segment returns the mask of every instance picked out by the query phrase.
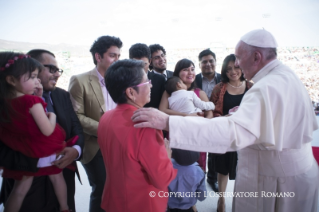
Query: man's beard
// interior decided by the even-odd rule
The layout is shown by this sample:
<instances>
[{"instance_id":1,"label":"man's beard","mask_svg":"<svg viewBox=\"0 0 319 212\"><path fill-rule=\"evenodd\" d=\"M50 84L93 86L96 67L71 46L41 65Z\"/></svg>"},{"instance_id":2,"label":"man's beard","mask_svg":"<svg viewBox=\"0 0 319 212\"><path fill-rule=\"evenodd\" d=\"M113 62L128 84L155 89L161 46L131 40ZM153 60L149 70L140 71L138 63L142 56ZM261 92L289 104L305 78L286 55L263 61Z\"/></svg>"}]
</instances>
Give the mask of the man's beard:
<instances>
[{"instance_id":1,"label":"man's beard","mask_svg":"<svg viewBox=\"0 0 319 212\"><path fill-rule=\"evenodd\" d=\"M166 66L165 69L161 69L155 68L153 69L157 72L162 73L166 70Z\"/></svg>"},{"instance_id":2,"label":"man's beard","mask_svg":"<svg viewBox=\"0 0 319 212\"><path fill-rule=\"evenodd\" d=\"M208 72L203 72L201 73L205 76L215 75L215 71L212 71Z\"/></svg>"}]
</instances>

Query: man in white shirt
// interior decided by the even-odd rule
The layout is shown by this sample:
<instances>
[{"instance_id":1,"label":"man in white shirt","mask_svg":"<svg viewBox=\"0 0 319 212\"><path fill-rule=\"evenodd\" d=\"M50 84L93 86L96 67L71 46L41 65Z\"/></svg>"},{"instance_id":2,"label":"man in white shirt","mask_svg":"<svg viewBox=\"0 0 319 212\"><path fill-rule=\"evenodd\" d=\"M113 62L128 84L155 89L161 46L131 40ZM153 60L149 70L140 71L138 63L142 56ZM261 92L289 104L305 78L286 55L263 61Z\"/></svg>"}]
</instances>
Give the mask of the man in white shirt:
<instances>
[{"instance_id":1,"label":"man in white shirt","mask_svg":"<svg viewBox=\"0 0 319 212\"><path fill-rule=\"evenodd\" d=\"M187 149L198 151L207 151L217 153L224 153L228 151L238 151L238 171L234 190L233 211L273 211L296 212L303 211L308 212L317 211L317 206L319 177L318 166L313 156L311 146L312 134L318 127L317 121L313 111L311 101L307 91L300 80L292 70L276 59L277 55L276 51L277 43L272 34L265 30L253 30L242 37L236 47L235 53L236 57L236 65L240 65L246 79L254 81L254 85L245 95L238 110L232 116L210 119L171 116L149 109L143 109L136 112L132 118L134 122L141 121L147 121L136 125L136 127L150 127L169 130L170 134L170 146L174 148Z\"/></svg>"},{"instance_id":2,"label":"man in white shirt","mask_svg":"<svg viewBox=\"0 0 319 212\"><path fill-rule=\"evenodd\" d=\"M173 72L168 70L166 70L167 66L166 56L166 52L164 48L161 45L157 44L152 44L154 45L150 45L149 47L151 51L151 67L153 68L153 72L156 74L159 74L166 78L164 79L166 80L173 76Z\"/></svg>"},{"instance_id":3,"label":"man in white shirt","mask_svg":"<svg viewBox=\"0 0 319 212\"><path fill-rule=\"evenodd\" d=\"M97 140L97 129L100 118L104 113L104 112L115 108L116 106L109 94L105 86L104 76L109 66L120 58L120 50L122 46L122 42L119 38L110 36L100 36L93 44L90 50L95 66L91 71L78 75L72 76L70 80L69 89L73 106L83 128L85 139L85 143L81 162L86 171L92 189L89 212L99 212L105 211L100 207L102 194L106 177L105 168L103 160Z\"/></svg>"}]
</instances>

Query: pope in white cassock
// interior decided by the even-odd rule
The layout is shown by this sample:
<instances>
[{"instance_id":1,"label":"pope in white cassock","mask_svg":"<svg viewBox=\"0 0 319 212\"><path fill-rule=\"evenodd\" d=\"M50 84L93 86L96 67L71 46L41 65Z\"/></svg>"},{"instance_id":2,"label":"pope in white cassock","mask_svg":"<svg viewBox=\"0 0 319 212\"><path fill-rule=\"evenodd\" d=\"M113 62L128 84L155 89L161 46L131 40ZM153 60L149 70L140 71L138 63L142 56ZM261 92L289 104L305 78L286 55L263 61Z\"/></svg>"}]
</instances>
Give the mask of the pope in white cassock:
<instances>
[{"instance_id":1,"label":"pope in white cassock","mask_svg":"<svg viewBox=\"0 0 319 212\"><path fill-rule=\"evenodd\" d=\"M274 211L287 212L317 212L319 176L318 165L314 158L311 147L312 135L318 126L309 96L303 84L292 70L276 59L277 55L276 51L277 43L272 34L265 30L253 30L242 37L235 49L236 60L235 64L240 66L247 80L252 80L255 84L244 96L238 110L232 116L209 119L198 117L191 117L169 116L154 109L150 108L139 109L132 117L133 122L140 122L135 127L148 127L169 130L170 134L170 147L175 148L216 153L224 153L228 151L238 151L238 164L234 192L246 192L234 197L232 210L238 212Z\"/></svg>"}]
</instances>

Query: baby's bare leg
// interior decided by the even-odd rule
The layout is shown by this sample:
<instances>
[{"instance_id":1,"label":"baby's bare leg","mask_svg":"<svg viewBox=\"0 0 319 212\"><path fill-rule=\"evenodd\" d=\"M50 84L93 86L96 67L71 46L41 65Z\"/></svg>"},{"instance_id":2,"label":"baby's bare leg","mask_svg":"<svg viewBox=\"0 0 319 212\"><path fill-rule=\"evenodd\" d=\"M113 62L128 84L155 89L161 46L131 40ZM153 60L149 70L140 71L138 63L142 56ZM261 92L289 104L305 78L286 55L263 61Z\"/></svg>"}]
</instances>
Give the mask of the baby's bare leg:
<instances>
[{"instance_id":1,"label":"baby's bare leg","mask_svg":"<svg viewBox=\"0 0 319 212\"><path fill-rule=\"evenodd\" d=\"M18 212L20 209L23 201L32 184L33 178L33 176L23 176L21 180L16 180L14 184L14 186L8 199L6 202L4 212Z\"/></svg>"},{"instance_id":2,"label":"baby's bare leg","mask_svg":"<svg viewBox=\"0 0 319 212\"><path fill-rule=\"evenodd\" d=\"M66 185L62 172L61 173L53 175L49 175L49 177L53 185L55 192L56 195L60 206L60 210L68 210L67 199L67 189Z\"/></svg>"}]
</instances>

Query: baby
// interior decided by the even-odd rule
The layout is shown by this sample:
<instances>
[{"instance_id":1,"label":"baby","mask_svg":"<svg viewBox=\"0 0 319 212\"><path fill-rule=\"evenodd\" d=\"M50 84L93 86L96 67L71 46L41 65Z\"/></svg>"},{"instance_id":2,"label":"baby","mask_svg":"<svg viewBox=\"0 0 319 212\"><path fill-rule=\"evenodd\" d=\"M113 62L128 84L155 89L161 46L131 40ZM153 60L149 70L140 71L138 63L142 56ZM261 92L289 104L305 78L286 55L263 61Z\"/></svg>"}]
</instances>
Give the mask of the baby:
<instances>
[{"instance_id":1,"label":"baby","mask_svg":"<svg viewBox=\"0 0 319 212\"><path fill-rule=\"evenodd\" d=\"M195 91L187 91L187 87L182 81L179 77L174 77L168 78L166 85L166 89L167 93L171 96L168 99L169 104L169 108L176 111L189 114L193 113L202 112L202 110L213 110L215 109L215 105L211 102L205 102L200 99L194 92Z\"/></svg>"}]
</instances>

